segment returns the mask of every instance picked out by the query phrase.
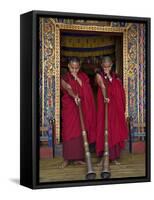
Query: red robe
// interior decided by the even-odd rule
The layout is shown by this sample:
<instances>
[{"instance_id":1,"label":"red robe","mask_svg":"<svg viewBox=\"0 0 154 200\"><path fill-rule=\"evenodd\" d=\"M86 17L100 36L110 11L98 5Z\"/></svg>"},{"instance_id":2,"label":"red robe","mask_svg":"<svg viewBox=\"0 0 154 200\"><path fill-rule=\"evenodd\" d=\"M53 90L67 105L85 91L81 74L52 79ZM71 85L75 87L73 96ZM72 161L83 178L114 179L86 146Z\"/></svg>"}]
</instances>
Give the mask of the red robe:
<instances>
[{"instance_id":1,"label":"red robe","mask_svg":"<svg viewBox=\"0 0 154 200\"><path fill-rule=\"evenodd\" d=\"M121 150L124 148L125 144L125 140L127 139L128 135L128 130L125 118L125 95L124 88L123 88L121 80L118 78L116 74L112 74L112 81L111 83L108 79L107 82L107 91L108 97L110 100L108 104L108 134L109 150L109 154L110 160L113 160L119 157L120 155ZM98 156L102 156L103 155L104 147L104 121L105 123L104 114L105 107L104 104L104 98L102 94L101 88L99 86L98 90L97 99L97 119L96 148L96 152ZM101 73L101 77L102 77L104 83L105 83L105 79L104 78L103 73Z\"/></svg>"},{"instance_id":2,"label":"red robe","mask_svg":"<svg viewBox=\"0 0 154 200\"><path fill-rule=\"evenodd\" d=\"M78 108L73 98L69 95L67 91L61 87L63 92L62 101L62 133L63 147L63 151L64 159L69 160L79 160L84 159L83 140L82 142L81 128L79 114ZM90 85L88 76L84 73L82 72L78 72L78 76L81 80L82 82L82 86L80 86L78 82L73 77L70 72L68 72L61 78L72 87L73 92L79 96L81 100L81 104L84 118L84 121L86 129L88 136L88 142L90 143L94 143L95 141L96 124L96 120L95 105L92 90Z\"/></svg>"}]
</instances>

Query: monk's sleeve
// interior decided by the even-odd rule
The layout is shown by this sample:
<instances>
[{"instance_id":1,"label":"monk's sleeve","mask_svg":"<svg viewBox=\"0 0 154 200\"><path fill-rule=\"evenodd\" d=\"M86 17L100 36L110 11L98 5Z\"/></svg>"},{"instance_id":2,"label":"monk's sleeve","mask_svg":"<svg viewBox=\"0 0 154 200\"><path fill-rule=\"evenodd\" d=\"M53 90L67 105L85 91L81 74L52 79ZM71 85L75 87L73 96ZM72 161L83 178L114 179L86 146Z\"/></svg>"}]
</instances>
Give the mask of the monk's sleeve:
<instances>
[{"instance_id":1,"label":"monk's sleeve","mask_svg":"<svg viewBox=\"0 0 154 200\"><path fill-rule=\"evenodd\" d=\"M92 92L92 90L89 78L85 73L82 79L82 84L83 90L88 90L91 94Z\"/></svg>"},{"instance_id":2,"label":"monk's sleeve","mask_svg":"<svg viewBox=\"0 0 154 200\"><path fill-rule=\"evenodd\" d=\"M123 107L124 109L124 113L126 110L126 102L125 91L123 85L122 86L122 82L118 77L119 88L122 100Z\"/></svg>"},{"instance_id":3,"label":"monk's sleeve","mask_svg":"<svg viewBox=\"0 0 154 200\"><path fill-rule=\"evenodd\" d=\"M95 133L96 127L96 114L94 98L92 90L90 83L89 77L85 74L83 74L82 81L83 84L82 87L84 95L83 108L85 118L86 126L88 134L88 142L91 143L95 142L96 137Z\"/></svg>"},{"instance_id":4,"label":"monk's sleeve","mask_svg":"<svg viewBox=\"0 0 154 200\"><path fill-rule=\"evenodd\" d=\"M89 84L89 78L85 73L84 75L84 82L88 84Z\"/></svg>"}]
</instances>

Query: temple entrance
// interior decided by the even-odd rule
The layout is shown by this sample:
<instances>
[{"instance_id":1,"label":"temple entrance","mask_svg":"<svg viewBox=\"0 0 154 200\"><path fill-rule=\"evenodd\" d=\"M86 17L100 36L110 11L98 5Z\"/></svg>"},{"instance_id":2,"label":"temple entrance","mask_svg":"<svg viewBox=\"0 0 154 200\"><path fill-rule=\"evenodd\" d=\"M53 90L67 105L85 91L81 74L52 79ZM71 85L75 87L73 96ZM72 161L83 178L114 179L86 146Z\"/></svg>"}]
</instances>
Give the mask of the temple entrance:
<instances>
[{"instance_id":1,"label":"temple entrance","mask_svg":"<svg viewBox=\"0 0 154 200\"><path fill-rule=\"evenodd\" d=\"M99 68L100 68L101 62L102 57L107 55L111 57L113 62L113 70L118 74L122 81L123 79L123 35L124 34L120 33L100 32L84 31L60 30L60 73L62 77L68 70L68 62L70 58L71 57L75 56L79 58L81 63L81 70L87 74L90 80L91 88L92 86L95 101L96 103L97 90L97 86L95 80L95 70ZM60 136L60 140L62 143L62 140ZM61 123L60 125L60 131L61 129ZM61 119L60 122L62 121Z\"/></svg>"}]
</instances>

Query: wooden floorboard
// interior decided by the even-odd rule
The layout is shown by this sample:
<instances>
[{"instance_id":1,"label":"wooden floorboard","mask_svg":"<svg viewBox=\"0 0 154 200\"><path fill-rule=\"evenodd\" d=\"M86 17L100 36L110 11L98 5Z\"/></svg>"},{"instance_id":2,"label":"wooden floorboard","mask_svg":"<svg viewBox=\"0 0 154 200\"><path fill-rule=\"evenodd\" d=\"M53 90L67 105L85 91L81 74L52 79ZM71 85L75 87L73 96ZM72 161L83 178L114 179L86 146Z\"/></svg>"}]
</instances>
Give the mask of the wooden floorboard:
<instances>
[{"instance_id":1,"label":"wooden floorboard","mask_svg":"<svg viewBox=\"0 0 154 200\"><path fill-rule=\"evenodd\" d=\"M76 165L72 164L63 169L59 169L58 166L62 164L62 160L61 156L53 159L44 159L40 160L40 182L47 182L62 181L81 180L85 180L85 174L87 173L87 169L86 166ZM119 158L120 165L110 164L111 172L111 178L135 177L144 176L145 176L145 155L143 154L130 154L126 152L122 154L120 160ZM101 177L100 178L101 167L97 167L98 159L95 155L92 155L92 161L94 170L96 173L96 179L100 179Z\"/></svg>"}]
</instances>

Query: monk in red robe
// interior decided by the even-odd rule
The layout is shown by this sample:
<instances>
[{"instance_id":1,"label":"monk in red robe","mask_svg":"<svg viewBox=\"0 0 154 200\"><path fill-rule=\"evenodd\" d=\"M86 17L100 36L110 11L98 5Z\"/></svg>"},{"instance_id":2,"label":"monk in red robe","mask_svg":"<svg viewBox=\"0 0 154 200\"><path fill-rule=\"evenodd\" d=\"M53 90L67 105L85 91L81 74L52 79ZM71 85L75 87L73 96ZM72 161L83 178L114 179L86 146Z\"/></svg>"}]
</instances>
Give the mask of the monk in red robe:
<instances>
[{"instance_id":1,"label":"monk in red robe","mask_svg":"<svg viewBox=\"0 0 154 200\"><path fill-rule=\"evenodd\" d=\"M101 70L99 73L96 73L96 80L98 85L97 104L97 117L96 150L97 155L102 157L104 152L104 136L105 116L104 109L105 111L105 106L104 102L108 102L108 133L109 153L109 157L110 161L114 161L116 165L117 164L121 164L115 159L117 159L121 156L120 155L121 150L125 147L125 141L127 138L128 134L128 130L125 118L125 94L122 82L114 72L113 73L112 66L113 64L111 58L108 56L106 56L102 59ZM106 87L108 98L105 97L104 88ZM103 159L101 159L100 165L102 165Z\"/></svg>"},{"instance_id":2,"label":"monk in red robe","mask_svg":"<svg viewBox=\"0 0 154 200\"><path fill-rule=\"evenodd\" d=\"M69 61L68 65L69 71L61 79L61 88L63 93L62 100L62 133L63 149L63 153L64 161L62 167L66 166L72 161L78 164L85 164L84 159L84 149L82 136L82 132L80 122L78 106L78 103L80 100L83 113L84 121L88 137L89 144L93 143L95 142L96 124L96 120L95 105L92 90L90 85L88 76L84 72L80 71L80 62L78 58L74 57Z\"/></svg>"}]
</instances>

